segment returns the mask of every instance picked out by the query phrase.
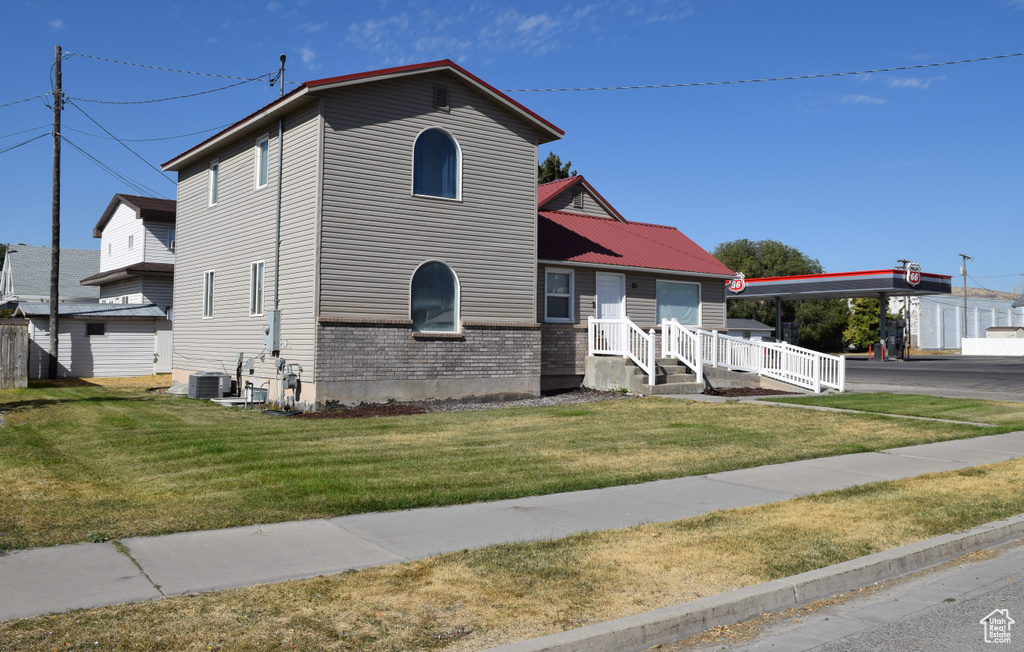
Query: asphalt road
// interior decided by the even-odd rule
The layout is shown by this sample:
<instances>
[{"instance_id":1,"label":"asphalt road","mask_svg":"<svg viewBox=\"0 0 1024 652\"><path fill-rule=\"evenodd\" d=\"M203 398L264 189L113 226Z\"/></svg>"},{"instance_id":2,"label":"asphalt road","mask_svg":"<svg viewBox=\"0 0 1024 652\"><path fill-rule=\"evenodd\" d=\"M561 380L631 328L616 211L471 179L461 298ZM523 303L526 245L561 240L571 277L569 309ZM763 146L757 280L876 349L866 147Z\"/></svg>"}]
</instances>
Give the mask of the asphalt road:
<instances>
[{"instance_id":1,"label":"asphalt road","mask_svg":"<svg viewBox=\"0 0 1024 652\"><path fill-rule=\"evenodd\" d=\"M846 368L847 389L851 391L884 391L902 393L929 393L939 395L1000 400L1024 401L1024 357L999 357L942 355L938 356L916 356L908 361L888 361L868 360L863 357L847 357Z\"/></svg>"},{"instance_id":2,"label":"asphalt road","mask_svg":"<svg viewBox=\"0 0 1024 652\"><path fill-rule=\"evenodd\" d=\"M959 561L896 583L880 590L812 613L773 622L757 638L736 644L717 643L690 649L759 652L767 650L834 652L860 652L886 650L924 650L940 652L957 652L975 650L1024 650L1024 547L1018 543L995 550L995 556L978 561ZM1010 625L1008 641L1003 643L985 642L986 630L981 621L994 611L1004 609L1017 624Z\"/></svg>"}]
</instances>

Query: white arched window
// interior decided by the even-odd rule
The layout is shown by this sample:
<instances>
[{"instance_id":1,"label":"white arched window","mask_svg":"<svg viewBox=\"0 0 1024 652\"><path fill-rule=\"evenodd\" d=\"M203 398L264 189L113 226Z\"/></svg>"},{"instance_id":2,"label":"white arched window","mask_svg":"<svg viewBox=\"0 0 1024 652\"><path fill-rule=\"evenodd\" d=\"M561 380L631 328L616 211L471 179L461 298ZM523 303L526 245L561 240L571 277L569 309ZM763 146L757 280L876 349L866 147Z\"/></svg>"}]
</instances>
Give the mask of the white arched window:
<instances>
[{"instance_id":1,"label":"white arched window","mask_svg":"<svg viewBox=\"0 0 1024 652\"><path fill-rule=\"evenodd\" d=\"M458 328L458 300L459 292L457 276L446 264L436 261L430 261L423 264L414 272L411 283L411 293L410 308L413 330L419 332L456 332Z\"/></svg>"},{"instance_id":2,"label":"white arched window","mask_svg":"<svg viewBox=\"0 0 1024 652\"><path fill-rule=\"evenodd\" d=\"M459 147L451 135L439 128L429 128L420 133L414 145L413 178L413 194L440 197L455 199L460 198L460 188L461 164Z\"/></svg>"}]
</instances>

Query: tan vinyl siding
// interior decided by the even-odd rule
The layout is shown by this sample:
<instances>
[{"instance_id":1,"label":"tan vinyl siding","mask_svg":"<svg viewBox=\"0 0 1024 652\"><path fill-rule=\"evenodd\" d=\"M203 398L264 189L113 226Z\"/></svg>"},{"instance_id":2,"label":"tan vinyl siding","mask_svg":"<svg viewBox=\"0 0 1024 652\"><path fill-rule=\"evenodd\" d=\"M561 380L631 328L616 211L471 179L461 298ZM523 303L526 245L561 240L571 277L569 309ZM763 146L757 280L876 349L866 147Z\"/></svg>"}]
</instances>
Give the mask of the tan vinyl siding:
<instances>
[{"instance_id":1,"label":"tan vinyl siding","mask_svg":"<svg viewBox=\"0 0 1024 652\"><path fill-rule=\"evenodd\" d=\"M602 217L614 218L611 213L605 210L592 193L581 187L582 183L575 186L564 190L543 205L540 210L555 211L563 211ZM582 189L584 193L583 209L575 208L573 204L573 197L575 192Z\"/></svg>"},{"instance_id":2,"label":"tan vinyl siding","mask_svg":"<svg viewBox=\"0 0 1024 652\"><path fill-rule=\"evenodd\" d=\"M595 272L621 273L625 274L626 315L641 328L648 329L656 326L657 304L656 291L658 279L675 281L701 283L701 327L708 330L725 330L725 284L723 279L719 279L628 271L621 272L612 267L602 269L573 267L569 265L541 264L538 268L537 294L538 318L543 321L545 295L544 272L546 268L574 269L574 322L585 325L588 317L595 315L596 295Z\"/></svg>"},{"instance_id":3,"label":"tan vinyl siding","mask_svg":"<svg viewBox=\"0 0 1024 652\"><path fill-rule=\"evenodd\" d=\"M327 317L409 319L409 283L414 270L426 260L440 260L451 266L460 280L462 321L535 322L536 226L536 133L525 123L449 74L436 73L335 90L327 94L324 101L325 131L320 276L320 314ZM462 201L412 196L412 152L417 134L430 126L445 129L456 139L462 154ZM431 103L434 84L448 86L450 112L435 110Z\"/></svg>"},{"instance_id":4,"label":"tan vinyl siding","mask_svg":"<svg viewBox=\"0 0 1024 652\"><path fill-rule=\"evenodd\" d=\"M278 138L276 121L272 127L244 136L219 152L219 198L216 206L208 207L208 159L179 174L174 285L174 368L233 372L238 351L249 357L263 351L265 316L249 316L250 264L265 261L264 310L273 309ZM313 372L314 317L313 313L318 144L318 110L315 106L285 121L281 240L280 307L282 314L282 357L303 366L305 377ZM254 149L258 138L270 132L268 186L257 189L255 183ZM215 271L214 318L203 319L203 273ZM256 378L274 378L273 361L267 356L267 361L256 365Z\"/></svg>"}]
</instances>

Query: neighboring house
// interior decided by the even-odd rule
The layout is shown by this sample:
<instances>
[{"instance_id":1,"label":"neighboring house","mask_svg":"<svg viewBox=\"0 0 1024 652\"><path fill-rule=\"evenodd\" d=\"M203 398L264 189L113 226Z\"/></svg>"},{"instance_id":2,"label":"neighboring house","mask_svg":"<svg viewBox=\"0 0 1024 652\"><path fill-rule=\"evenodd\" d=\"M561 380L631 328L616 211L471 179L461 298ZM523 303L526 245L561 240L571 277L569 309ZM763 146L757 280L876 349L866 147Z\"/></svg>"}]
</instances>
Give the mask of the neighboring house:
<instances>
[{"instance_id":1,"label":"neighboring house","mask_svg":"<svg viewBox=\"0 0 1024 652\"><path fill-rule=\"evenodd\" d=\"M725 316L725 285L734 273L674 227L628 221L580 175L538 186L538 321L542 322L542 389L579 386L586 370L587 344L587 318L627 317L645 330L658 327L663 319L676 319L682 324L710 330L727 331Z\"/></svg>"},{"instance_id":2,"label":"neighboring house","mask_svg":"<svg viewBox=\"0 0 1024 652\"><path fill-rule=\"evenodd\" d=\"M21 301L38 302L50 300L51 248L19 244L8 246L0 273L0 309L14 310ZM94 250L61 248L59 260L59 271L58 294L60 302L93 303L98 301L100 294L98 289L79 285L79 280L98 271L100 263L100 253Z\"/></svg>"},{"instance_id":3,"label":"neighboring house","mask_svg":"<svg viewBox=\"0 0 1024 652\"><path fill-rule=\"evenodd\" d=\"M727 318L727 324L729 334L747 339L760 340L774 340L775 328L753 319Z\"/></svg>"},{"instance_id":4,"label":"neighboring house","mask_svg":"<svg viewBox=\"0 0 1024 652\"><path fill-rule=\"evenodd\" d=\"M155 304L171 317L170 313L173 303L173 288L175 233L175 201L122 194L116 194L95 226L92 236L101 240L99 269L97 273L81 278L81 285L99 290L100 303Z\"/></svg>"},{"instance_id":5,"label":"neighboring house","mask_svg":"<svg viewBox=\"0 0 1024 652\"><path fill-rule=\"evenodd\" d=\"M170 333L170 326L161 310L156 305L133 305L94 303L60 303L59 308L58 377L114 377L151 375L160 369L155 360L156 332ZM49 359L49 304L38 302L20 302L14 316L29 318L29 379L47 378Z\"/></svg>"},{"instance_id":6,"label":"neighboring house","mask_svg":"<svg viewBox=\"0 0 1024 652\"><path fill-rule=\"evenodd\" d=\"M588 314L629 316L646 328L665 316L724 330L724 280L733 273L673 228L627 222L580 177L539 187L536 182L537 145L561 138L562 130L448 60L311 81L163 165L178 174L173 379L186 382L192 372L234 370L239 353L256 358L253 381L277 381L272 353L303 369L296 401L309 407L476 396L537 396L543 384L580 383Z\"/></svg>"}]
</instances>

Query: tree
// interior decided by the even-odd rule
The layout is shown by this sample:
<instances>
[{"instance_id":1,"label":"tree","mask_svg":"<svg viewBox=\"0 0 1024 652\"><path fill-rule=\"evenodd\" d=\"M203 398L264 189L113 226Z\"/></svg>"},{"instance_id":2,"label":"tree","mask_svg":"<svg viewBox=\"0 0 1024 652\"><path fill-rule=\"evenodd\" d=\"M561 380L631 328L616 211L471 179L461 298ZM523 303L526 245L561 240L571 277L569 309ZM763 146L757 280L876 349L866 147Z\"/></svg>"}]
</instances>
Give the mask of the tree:
<instances>
[{"instance_id":1,"label":"tree","mask_svg":"<svg viewBox=\"0 0 1024 652\"><path fill-rule=\"evenodd\" d=\"M808 256L796 248L774 240L751 241L747 238L719 244L713 251L713 255L734 271L743 273L747 278L758 278L823 273L824 269L819 261ZM847 322L846 301L839 299L831 300L783 301L782 306L782 321L795 321L801 324L799 344L808 348L832 351L838 351L842 344L842 334ZM728 303L728 317L754 319L775 327L775 300L742 300L733 298Z\"/></svg>"},{"instance_id":2,"label":"tree","mask_svg":"<svg viewBox=\"0 0 1024 652\"><path fill-rule=\"evenodd\" d=\"M857 298L852 301L853 310L849 317L848 324L843 333L844 341L857 349L867 349L867 347L878 343L880 339L879 319L880 315L880 299L874 298ZM900 315L887 312L887 319L892 320L899 319Z\"/></svg>"},{"instance_id":3,"label":"tree","mask_svg":"<svg viewBox=\"0 0 1024 652\"><path fill-rule=\"evenodd\" d=\"M554 152L550 152L547 157L538 167L538 183L545 183L562 179L568 178L577 174L575 170L570 171L572 165L570 160L563 166L559 157Z\"/></svg>"}]
</instances>

